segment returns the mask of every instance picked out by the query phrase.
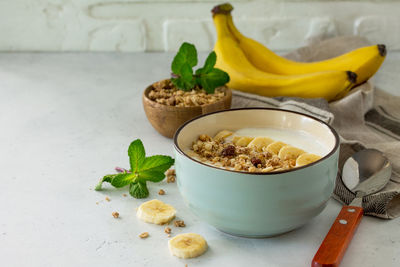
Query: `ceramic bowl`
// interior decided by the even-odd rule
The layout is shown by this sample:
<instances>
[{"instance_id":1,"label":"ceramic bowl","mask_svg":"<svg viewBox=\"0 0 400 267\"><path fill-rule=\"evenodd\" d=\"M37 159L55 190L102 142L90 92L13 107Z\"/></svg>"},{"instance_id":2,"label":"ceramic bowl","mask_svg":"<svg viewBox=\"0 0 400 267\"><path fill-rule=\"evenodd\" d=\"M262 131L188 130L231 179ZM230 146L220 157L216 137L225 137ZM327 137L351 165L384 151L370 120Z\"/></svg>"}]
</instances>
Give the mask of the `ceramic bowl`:
<instances>
[{"instance_id":1,"label":"ceramic bowl","mask_svg":"<svg viewBox=\"0 0 400 267\"><path fill-rule=\"evenodd\" d=\"M224 86L225 96L220 100L214 103L200 106L186 107L179 107L164 105L151 100L148 96L149 93L152 89L152 84L145 89L142 98L143 106L147 117L152 126L162 135L169 138L172 138L177 129L185 122L197 116L220 110L229 109L231 105L232 93L230 89Z\"/></svg>"},{"instance_id":2,"label":"ceramic bowl","mask_svg":"<svg viewBox=\"0 0 400 267\"><path fill-rule=\"evenodd\" d=\"M337 133L326 123L310 116L295 112L276 109L258 108L247 108L221 111L197 117L187 122L178 129L174 137L175 165L179 190L185 202L196 215L221 231L234 235L250 237L265 237L281 234L297 228L305 224L320 213L324 208L333 191L338 167L339 139ZM236 130L249 127L266 127L305 131L326 148L327 152L321 159L308 165L286 171L266 173L255 173L227 170L207 165L190 157L185 153L192 143L202 133L213 136L220 130Z\"/></svg>"}]
</instances>

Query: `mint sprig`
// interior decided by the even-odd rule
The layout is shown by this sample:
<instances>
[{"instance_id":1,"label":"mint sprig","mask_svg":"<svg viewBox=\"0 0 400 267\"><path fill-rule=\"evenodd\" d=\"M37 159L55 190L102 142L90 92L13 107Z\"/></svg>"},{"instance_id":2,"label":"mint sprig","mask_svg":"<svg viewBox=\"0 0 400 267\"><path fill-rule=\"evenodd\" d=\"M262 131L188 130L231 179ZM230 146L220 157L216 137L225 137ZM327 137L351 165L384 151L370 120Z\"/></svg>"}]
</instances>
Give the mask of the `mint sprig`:
<instances>
[{"instance_id":1,"label":"mint sprig","mask_svg":"<svg viewBox=\"0 0 400 267\"><path fill-rule=\"evenodd\" d=\"M135 198L144 198L148 197L149 193L146 182L149 181L156 183L162 181L165 177L164 172L170 168L174 163L174 159L169 156L160 155L156 155L148 157L145 156L145 150L143 144L139 138L131 143L128 149L128 153L130 164L130 170L118 168L118 170L123 172L116 174L111 174L103 177L95 188L96 192L102 190L102 184L106 182L110 183L113 187L120 188L129 185L129 193Z\"/></svg>"},{"instance_id":2,"label":"mint sprig","mask_svg":"<svg viewBox=\"0 0 400 267\"><path fill-rule=\"evenodd\" d=\"M229 82L230 79L228 74L222 70L214 67L216 63L217 57L214 51L209 54L202 68L197 69L195 73L193 73L193 67L197 65L198 62L197 57L197 51L194 45L186 42L182 44L171 65L172 75L171 82L179 89L186 91L190 91L197 85L204 89L208 93L214 93L216 88L224 85Z\"/></svg>"}]
</instances>

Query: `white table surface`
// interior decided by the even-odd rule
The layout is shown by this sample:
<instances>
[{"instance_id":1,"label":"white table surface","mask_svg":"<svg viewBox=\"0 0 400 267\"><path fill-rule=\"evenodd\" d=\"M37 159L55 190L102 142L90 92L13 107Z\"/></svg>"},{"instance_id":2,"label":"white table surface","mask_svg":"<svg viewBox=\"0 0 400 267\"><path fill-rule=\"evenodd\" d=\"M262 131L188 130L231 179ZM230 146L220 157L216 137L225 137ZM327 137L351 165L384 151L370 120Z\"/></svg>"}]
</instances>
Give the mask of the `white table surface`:
<instances>
[{"instance_id":1,"label":"white table surface","mask_svg":"<svg viewBox=\"0 0 400 267\"><path fill-rule=\"evenodd\" d=\"M172 155L172 141L159 135L148 122L142 109L141 94L145 86L154 81L168 76L172 54L151 53L147 54L77 53L23 53L19 54L3 53L0 57L0 212L0 252L1 266L30 266L34 267L59 266L185 266L291 266L310 266L310 262L342 206L334 200L330 200L327 207L322 213L301 229L276 237L265 239L250 239L234 237L220 232L195 217L183 203L175 184L168 184L164 181L158 184L150 184L150 198L142 200L122 196L128 189L116 190L105 184L106 191L97 192L92 189L104 174L113 173L115 166L128 167L127 147L132 140L141 137L149 155L159 153ZM400 219L388 221L365 216L340 266L400 266ZM174 235L185 232L195 232L204 236L209 244L209 251L198 259L182 260L170 255L167 246L168 239L161 226L146 224L135 217L135 209L143 202L153 198L158 198L176 207L178 218L183 219L187 226L183 228L171 227ZM376 78L377 85L391 92L398 94L400 55L394 54L389 58ZM137 236L145 231L149 232L151 236L143 241ZM119 211L121 218L116 220L110 215L114 211ZM157 193L161 187L166 191L166 195L160 197ZM105 201L106 196L110 197L110 202Z\"/></svg>"}]
</instances>

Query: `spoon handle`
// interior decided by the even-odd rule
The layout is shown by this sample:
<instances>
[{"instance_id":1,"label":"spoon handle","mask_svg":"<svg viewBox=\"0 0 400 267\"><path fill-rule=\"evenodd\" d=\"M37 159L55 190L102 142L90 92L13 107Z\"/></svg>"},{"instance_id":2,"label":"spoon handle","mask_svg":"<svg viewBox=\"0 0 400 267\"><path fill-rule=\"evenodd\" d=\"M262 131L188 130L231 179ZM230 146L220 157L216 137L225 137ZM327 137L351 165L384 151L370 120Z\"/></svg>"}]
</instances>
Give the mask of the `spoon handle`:
<instances>
[{"instance_id":1,"label":"spoon handle","mask_svg":"<svg viewBox=\"0 0 400 267\"><path fill-rule=\"evenodd\" d=\"M353 206L343 206L343 207L322 243L312 261L312 267L337 267L342 259L347 248L360 222L363 215L363 210L361 207Z\"/></svg>"}]
</instances>

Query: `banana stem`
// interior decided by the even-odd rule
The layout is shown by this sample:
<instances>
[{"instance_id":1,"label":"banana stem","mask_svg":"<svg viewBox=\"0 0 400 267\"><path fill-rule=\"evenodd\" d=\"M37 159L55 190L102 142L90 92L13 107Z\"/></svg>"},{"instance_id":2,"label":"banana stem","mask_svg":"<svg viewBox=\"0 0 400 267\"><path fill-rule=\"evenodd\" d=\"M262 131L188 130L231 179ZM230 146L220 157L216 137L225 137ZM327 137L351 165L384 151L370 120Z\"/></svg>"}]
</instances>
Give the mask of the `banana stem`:
<instances>
[{"instance_id":1,"label":"banana stem","mask_svg":"<svg viewBox=\"0 0 400 267\"><path fill-rule=\"evenodd\" d=\"M219 5L218 5L214 7L211 11L214 17L217 14L230 14L233 9L233 6L231 4L227 3Z\"/></svg>"}]
</instances>

